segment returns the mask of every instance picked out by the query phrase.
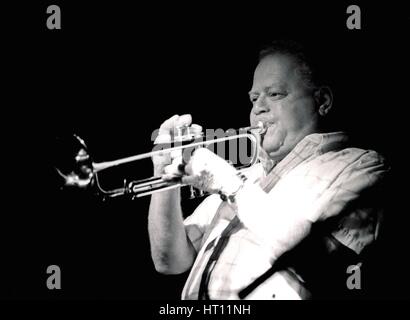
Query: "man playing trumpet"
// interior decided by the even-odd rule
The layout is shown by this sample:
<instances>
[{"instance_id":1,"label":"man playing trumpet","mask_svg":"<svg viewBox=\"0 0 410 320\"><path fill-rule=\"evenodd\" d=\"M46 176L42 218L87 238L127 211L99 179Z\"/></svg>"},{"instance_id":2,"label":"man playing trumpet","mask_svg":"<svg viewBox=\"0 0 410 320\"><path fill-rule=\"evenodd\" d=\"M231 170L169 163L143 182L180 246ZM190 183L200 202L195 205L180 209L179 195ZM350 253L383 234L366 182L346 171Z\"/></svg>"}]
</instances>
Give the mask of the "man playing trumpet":
<instances>
[{"instance_id":1,"label":"man playing trumpet","mask_svg":"<svg viewBox=\"0 0 410 320\"><path fill-rule=\"evenodd\" d=\"M260 121L268 127L261 137L260 163L242 175L226 161L205 148L198 149L185 166L181 166L181 159L168 154L153 157L154 174L165 178L180 177L183 183L189 184L211 193L190 216L183 220L179 188L152 194L149 212L149 229L152 257L157 271L166 274L178 274L190 270L182 295L182 299L301 299L342 296L346 291L346 268L360 261L360 252L376 240L382 212L372 197L382 184L388 168L381 156L374 151L351 147L345 133L326 131L326 120L333 103L332 91L298 44L291 42L278 42L261 52L249 96L251 101L250 124L255 127ZM191 115L175 115L161 124L157 142L168 142L175 127L192 124Z\"/></svg>"}]
</instances>

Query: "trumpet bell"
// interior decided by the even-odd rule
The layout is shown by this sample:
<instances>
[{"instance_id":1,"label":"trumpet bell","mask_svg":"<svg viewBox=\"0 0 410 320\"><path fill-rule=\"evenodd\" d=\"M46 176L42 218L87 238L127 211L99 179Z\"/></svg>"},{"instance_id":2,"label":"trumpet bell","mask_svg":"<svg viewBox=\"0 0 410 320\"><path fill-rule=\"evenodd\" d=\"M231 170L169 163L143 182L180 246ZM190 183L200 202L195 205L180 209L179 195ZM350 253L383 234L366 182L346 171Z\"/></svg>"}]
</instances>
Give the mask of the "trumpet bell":
<instances>
[{"instance_id":1,"label":"trumpet bell","mask_svg":"<svg viewBox=\"0 0 410 320\"><path fill-rule=\"evenodd\" d=\"M64 186L85 188L92 184L94 176L93 163L87 147L84 141L78 135L74 135L67 137L61 137L57 139L56 154L57 156L55 168L57 172L63 179Z\"/></svg>"}]
</instances>

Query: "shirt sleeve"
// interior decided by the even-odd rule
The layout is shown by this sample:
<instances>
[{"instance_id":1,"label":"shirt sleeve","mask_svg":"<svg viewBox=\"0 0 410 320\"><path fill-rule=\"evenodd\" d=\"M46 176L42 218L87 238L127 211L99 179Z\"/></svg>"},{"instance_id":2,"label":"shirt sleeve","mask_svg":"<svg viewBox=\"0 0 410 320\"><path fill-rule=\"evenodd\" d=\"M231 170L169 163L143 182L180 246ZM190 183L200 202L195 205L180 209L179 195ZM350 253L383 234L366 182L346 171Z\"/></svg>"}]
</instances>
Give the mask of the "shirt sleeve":
<instances>
[{"instance_id":1,"label":"shirt sleeve","mask_svg":"<svg viewBox=\"0 0 410 320\"><path fill-rule=\"evenodd\" d=\"M384 180L389 168L383 157L373 151L368 151L362 155L359 159L346 168L329 187L324 192L318 199L317 204L317 210L311 210L308 218L312 221L323 220L337 215L346 209L351 205L356 202L367 193L378 187Z\"/></svg>"}]
</instances>

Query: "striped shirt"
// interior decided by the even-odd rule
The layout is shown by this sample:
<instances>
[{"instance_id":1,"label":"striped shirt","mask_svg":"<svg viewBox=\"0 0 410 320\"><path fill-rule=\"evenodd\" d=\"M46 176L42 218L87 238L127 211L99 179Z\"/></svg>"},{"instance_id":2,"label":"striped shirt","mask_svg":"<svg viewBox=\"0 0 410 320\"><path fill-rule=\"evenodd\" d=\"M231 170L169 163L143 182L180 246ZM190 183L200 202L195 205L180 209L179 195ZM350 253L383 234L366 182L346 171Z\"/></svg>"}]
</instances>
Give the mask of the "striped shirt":
<instances>
[{"instance_id":1,"label":"striped shirt","mask_svg":"<svg viewBox=\"0 0 410 320\"><path fill-rule=\"evenodd\" d=\"M340 242L357 253L376 239L381 216L380 210L370 204L349 208L349 204L359 199L364 192L379 184L388 170L383 158L374 151L348 147L348 140L345 134L341 132L321 134L311 134L302 139L290 153L267 174L260 163L246 172L248 179L237 200L237 208L221 201L219 195L212 195L205 199L191 215L184 220L187 234L197 253L196 258L182 293L182 299L197 299L203 271L220 235L236 214L240 221L230 232L229 242L220 255L210 276L208 291L210 299L238 299L238 292L270 268L276 259L293 245L291 239L298 237L298 227L306 222L313 223L337 217L338 222L329 233ZM303 287L297 283L303 281L290 271L282 271L274 274L269 281L250 297L254 299L300 299L305 298Z\"/></svg>"}]
</instances>

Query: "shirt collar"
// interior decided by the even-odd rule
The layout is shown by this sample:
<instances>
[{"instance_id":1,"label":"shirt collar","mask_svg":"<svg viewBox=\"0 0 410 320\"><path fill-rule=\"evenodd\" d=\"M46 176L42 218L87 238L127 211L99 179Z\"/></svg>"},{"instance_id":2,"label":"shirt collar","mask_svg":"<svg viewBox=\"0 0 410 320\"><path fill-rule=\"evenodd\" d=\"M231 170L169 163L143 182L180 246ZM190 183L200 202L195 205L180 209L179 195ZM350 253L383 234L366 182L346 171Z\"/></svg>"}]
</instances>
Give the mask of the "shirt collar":
<instances>
[{"instance_id":1,"label":"shirt collar","mask_svg":"<svg viewBox=\"0 0 410 320\"><path fill-rule=\"evenodd\" d=\"M268 193L280 179L284 175L302 162L312 157L314 157L333 150L338 150L346 146L348 138L345 132L332 132L330 133L315 133L305 136L294 148L288 155L271 168L270 172L267 175L260 183L261 187Z\"/></svg>"}]
</instances>

